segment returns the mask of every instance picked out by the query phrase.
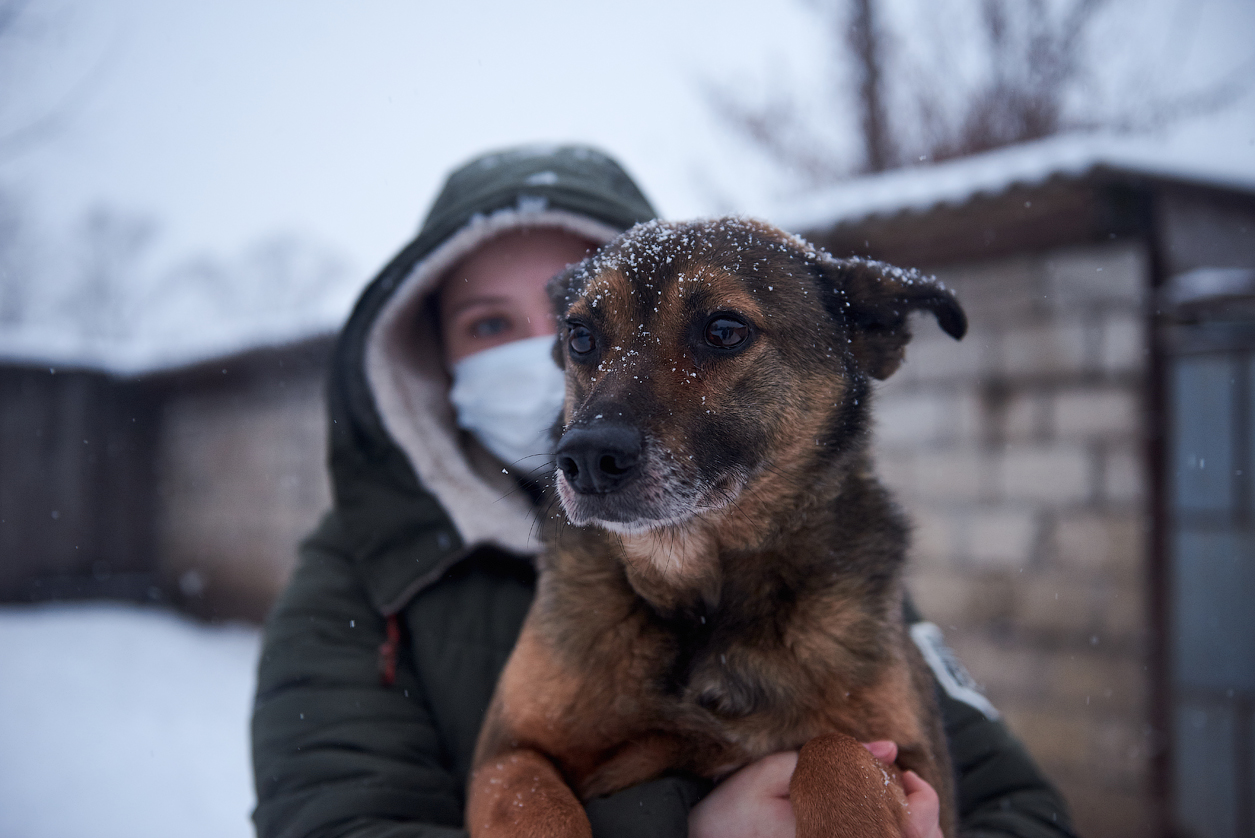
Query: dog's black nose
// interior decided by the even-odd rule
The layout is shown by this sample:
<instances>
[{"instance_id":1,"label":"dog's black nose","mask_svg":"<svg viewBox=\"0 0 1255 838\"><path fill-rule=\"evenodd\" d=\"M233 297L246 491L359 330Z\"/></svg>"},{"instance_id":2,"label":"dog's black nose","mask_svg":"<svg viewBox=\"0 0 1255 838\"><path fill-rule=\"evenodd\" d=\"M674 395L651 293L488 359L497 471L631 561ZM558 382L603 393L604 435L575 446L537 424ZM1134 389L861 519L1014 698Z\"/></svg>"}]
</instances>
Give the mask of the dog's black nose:
<instances>
[{"instance_id":1,"label":"dog's black nose","mask_svg":"<svg viewBox=\"0 0 1255 838\"><path fill-rule=\"evenodd\" d=\"M615 491L634 475L641 455L642 443L640 431L628 425L610 424L600 424L590 427L576 427L569 430L562 437L556 450L557 467L563 472L569 485L577 492L584 494L601 494Z\"/></svg>"}]
</instances>

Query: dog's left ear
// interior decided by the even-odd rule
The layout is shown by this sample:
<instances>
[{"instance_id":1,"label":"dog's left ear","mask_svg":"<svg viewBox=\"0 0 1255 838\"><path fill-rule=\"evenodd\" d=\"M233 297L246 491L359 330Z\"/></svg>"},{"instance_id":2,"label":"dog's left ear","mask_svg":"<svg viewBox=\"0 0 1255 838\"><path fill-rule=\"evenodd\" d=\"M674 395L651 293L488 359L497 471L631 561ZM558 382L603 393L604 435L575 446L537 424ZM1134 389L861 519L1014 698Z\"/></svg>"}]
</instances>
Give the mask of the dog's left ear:
<instances>
[{"instance_id":1,"label":"dog's left ear","mask_svg":"<svg viewBox=\"0 0 1255 838\"><path fill-rule=\"evenodd\" d=\"M913 270L902 269L885 263L861 259L833 259L827 266L837 295L836 301L843 310L850 330L851 349L866 373L880 380L888 378L902 362L906 345L911 337L907 316L913 311L923 310L932 312L943 330L956 340L961 339L967 330L966 317L955 296L937 280Z\"/></svg>"}]
</instances>

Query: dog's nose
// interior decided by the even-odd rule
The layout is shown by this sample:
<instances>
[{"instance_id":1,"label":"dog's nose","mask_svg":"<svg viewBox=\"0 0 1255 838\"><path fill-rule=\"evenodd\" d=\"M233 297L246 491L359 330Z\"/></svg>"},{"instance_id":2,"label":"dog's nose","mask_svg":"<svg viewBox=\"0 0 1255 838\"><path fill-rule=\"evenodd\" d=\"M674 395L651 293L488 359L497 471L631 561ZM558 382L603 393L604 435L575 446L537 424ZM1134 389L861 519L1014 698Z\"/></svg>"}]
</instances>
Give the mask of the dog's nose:
<instances>
[{"instance_id":1,"label":"dog's nose","mask_svg":"<svg viewBox=\"0 0 1255 838\"><path fill-rule=\"evenodd\" d=\"M615 491L634 475L641 455L642 444L640 431L631 426L614 424L600 424L590 427L578 427L568 430L561 439L555 453L558 468L562 471L569 485L577 492L584 494L601 494Z\"/></svg>"}]
</instances>

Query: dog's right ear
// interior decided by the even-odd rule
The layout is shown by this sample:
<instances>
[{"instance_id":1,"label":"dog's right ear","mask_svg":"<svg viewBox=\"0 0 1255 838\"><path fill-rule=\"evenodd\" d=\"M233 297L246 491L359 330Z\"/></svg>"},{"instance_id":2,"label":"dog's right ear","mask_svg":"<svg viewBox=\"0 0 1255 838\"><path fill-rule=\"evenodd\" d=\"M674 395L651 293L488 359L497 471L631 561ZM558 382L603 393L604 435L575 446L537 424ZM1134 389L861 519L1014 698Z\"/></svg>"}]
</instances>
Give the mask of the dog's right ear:
<instances>
[{"instance_id":1,"label":"dog's right ear","mask_svg":"<svg viewBox=\"0 0 1255 838\"><path fill-rule=\"evenodd\" d=\"M867 374L882 380L890 376L899 366L910 338L908 315L913 311L922 310L932 312L943 330L957 340L962 338L967 328L966 316L953 293L938 281L915 270L906 270L881 262L855 258L851 259L833 259L823 266L835 293L832 299L836 314L848 324L852 352Z\"/></svg>"}]
</instances>

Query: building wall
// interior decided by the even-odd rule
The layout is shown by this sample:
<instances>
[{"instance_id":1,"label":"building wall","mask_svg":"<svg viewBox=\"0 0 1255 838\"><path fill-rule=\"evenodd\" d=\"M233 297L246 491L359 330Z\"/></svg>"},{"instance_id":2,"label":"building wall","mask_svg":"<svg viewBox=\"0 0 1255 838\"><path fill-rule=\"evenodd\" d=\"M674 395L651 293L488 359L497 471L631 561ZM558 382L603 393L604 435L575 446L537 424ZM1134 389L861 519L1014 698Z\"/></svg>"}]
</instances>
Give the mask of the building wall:
<instances>
[{"instance_id":1,"label":"building wall","mask_svg":"<svg viewBox=\"0 0 1255 838\"><path fill-rule=\"evenodd\" d=\"M262 619L295 565L297 542L311 531L331 505L326 466L326 424L321 357L307 367L281 374L256 374L243 381L225 375L219 386L185 386L171 393L164 404L158 450L158 565L166 586L189 608L209 616Z\"/></svg>"},{"instance_id":2,"label":"building wall","mask_svg":"<svg viewBox=\"0 0 1255 838\"><path fill-rule=\"evenodd\" d=\"M920 318L903 367L879 389L876 451L880 471L915 523L911 590L924 615L941 626L963 661L1070 802L1082 834L1113 837L1150 835L1147 640L1147 476L1144 466L1147 349L1144 318L1149 259L1140 241L1128 240L948 267L936 272L958 295L971 321L968 336L958 344Z\"/></svg>"},{"instance_id":3,"label":"building wall","mask_svg":"<svg viewBox=\"0 0 1255 838\"><path fill-rule=\"evenodd\" d=\"M153 585L151 445L155 412L152 403L140 389L95 372L54 370L48 367L0 366L0 601L88 595L146 598Z\"/></svg>"}]
</instances>

